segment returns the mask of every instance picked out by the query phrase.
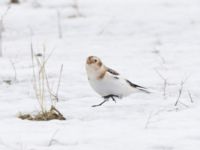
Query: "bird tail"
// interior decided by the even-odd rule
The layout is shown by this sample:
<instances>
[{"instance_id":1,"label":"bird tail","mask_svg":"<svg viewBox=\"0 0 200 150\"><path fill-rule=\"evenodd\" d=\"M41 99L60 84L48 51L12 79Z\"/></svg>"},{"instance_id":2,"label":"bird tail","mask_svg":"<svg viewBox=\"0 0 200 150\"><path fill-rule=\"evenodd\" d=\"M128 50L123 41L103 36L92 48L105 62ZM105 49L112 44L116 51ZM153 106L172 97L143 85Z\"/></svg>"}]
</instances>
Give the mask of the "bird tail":
<instances>
[{"instance_id":1,"label":"bird tail","mask_svg":"<svg viewBox=\"0 0 200 150\"><path fill-rule=\"evenodd\" d=\"M146 88L144 87L136 87L138 90L148 94L153 93L151 92Z\"/></svg>"},{"instance_id":2,"label":"bird tail","mask_svg":"<svg viewBox=\"0 0 200 150\"><path fill-rule=\"evenodd\" d=\"M151 93L146 87L140 86L131 82L128 80L126 80L128 84L134 88L138 89L138 90L146 93L149 94Z\"/></svg>"}]
</instances>

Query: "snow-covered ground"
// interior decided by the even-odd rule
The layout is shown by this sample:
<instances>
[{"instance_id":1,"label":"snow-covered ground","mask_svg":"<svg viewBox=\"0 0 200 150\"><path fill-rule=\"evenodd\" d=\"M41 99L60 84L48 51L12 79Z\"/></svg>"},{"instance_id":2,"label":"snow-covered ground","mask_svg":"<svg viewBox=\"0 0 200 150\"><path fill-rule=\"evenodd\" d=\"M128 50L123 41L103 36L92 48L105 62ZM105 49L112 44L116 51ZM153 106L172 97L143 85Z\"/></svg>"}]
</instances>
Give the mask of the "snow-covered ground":
<instances>
[{"instance_id":1,"label":"snow-covered ground","mask_svg":"<svg viewBox=\"0 0 200 150\"><path fill-rule=\"evenodd\" d=\"M0 150L7 150L123 150L200 150L200 87L200 0L194 0L81 0L77 0L81 17L76 17L77 11L73 6L75 0L23 0L20 5L12 5L3 19L4 27L2 42L3 56L0 61ZM44 44L48 52L56 48L48 63L48 72L52 81L56 83L60 65L64 64L63 76L60 91L60 100L57 107L68 120L60 121L55 120L43 122L25 121L21 120L16 117L19 112L35 112L39 110L38 104L35 98L31 82L32 76L30 49L31 37L35 51L41 52ZM118 101L116 104L110 101L101 107L94 108L90 106L103 100L92 90L88 83L85 71L85 60L88 55L95 55L100 57L104 63L116 70L133 82L147 87L155 92L149 94L137 93ZM6 0L0 0L0 16L6 11L8 4ZM11 62L13 62L17 72L17 81L10 85L2 82L6 80L13 80L15 74ZM60 15L60 20L63 36L60 40L58 36L58 11ZM183 89L178 105L174 106L178 96L182 81L184 81ZM164 80L159 76L158 71L166 80L166 95L163 96ZM188 93L192 96L193 104Z\"/></svg>"}]
</instances>

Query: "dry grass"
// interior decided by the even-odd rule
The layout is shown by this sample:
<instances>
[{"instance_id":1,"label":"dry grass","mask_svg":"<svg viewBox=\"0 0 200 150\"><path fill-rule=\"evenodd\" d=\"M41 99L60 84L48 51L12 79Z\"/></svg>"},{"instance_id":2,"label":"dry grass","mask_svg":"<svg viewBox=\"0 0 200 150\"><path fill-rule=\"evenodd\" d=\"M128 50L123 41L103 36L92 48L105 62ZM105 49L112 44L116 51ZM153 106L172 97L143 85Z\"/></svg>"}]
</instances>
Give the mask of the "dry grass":
<instances>
[{"instance_id":1,"label":"dry grass","mask_svg":"<svg viewBox=\"0 0 200 150\"><path fill-rule=\"evenodd\" d=\"M10 3L17 4L21 3L18 1L20 0L10 0Z\"/></svg>"},{"instance_id":2,"label":"dry grass","mask_svg":"<svg viewBox=\"0 0 200 150\"><path fill-rule=\"evenodd\" d=\"M37 121L41 121L56 120L54 119L61 120L66 120L66 119L53 105L50 110L45 112L39 112L39 113L35 115L27 114L19 114L18 117L19 118L23 120L28 120Z\"/></svg>"},{"instance_id":3,"label":"dry grass","mask_svg":"<svg viewBox=\"0 0 200 150\"><path fill-rule=\"evenodd\" d=\"M47 72L45 71L47 70L46 65L52 53L46 57L45 55L46 51L44 46L43 49L43 53L41 54L35 54L34 52L32 42L31 45L31 55L32 63L33 83L33 87L35 94L35 96L38 102L40 109L40 110L37 115L27 114L20 114L17 116L21 119L26 120L40 121L44 121L56 119L61 120L65 120L65 118L55 106L58 101L58 93L60 85L62 72L63 68L63 64L61 67L58 82L56 91L53 91L51 87L50 89L50 85ZM48 101L52 102L51 103L50 107L49 105Z\"/></svg>"},{"instance_id":4,"label":"dry grass","mask_svg":"<svg viewBox=\"0 0 200 150\"><path fill-rule=\"evenodd\" d=\"M4 56L3 55L3 45L2 47L3 43L3 33L5 29L4 28L4 20L10 8L10 5L9 5L6 10L3 14L4 15L0 16L0 57Z\"/></svg>"}]
</instances>

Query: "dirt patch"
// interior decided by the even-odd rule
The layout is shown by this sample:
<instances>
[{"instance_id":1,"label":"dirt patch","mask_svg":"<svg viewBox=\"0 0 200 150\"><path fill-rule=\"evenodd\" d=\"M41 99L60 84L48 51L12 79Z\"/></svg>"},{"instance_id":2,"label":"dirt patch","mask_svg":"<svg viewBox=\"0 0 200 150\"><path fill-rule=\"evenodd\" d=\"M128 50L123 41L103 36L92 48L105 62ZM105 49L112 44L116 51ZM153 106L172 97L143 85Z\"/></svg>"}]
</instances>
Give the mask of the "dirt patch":
<instances>
[{"instance_id":1,"label":"dirt patch","mask_svg":"<svg viewBox=\"0 0 200 150\"><path fill-rule=\"evenodd\" d=\"M56 120L54 119L59 120L66 120L66 119L53 105L50 110L45 112L39 112L39 113L35 115L27 114L19 114L18 117L19 118L23 120L28 120L37 121L41 121Z\"/></svg>"}]
</instances>

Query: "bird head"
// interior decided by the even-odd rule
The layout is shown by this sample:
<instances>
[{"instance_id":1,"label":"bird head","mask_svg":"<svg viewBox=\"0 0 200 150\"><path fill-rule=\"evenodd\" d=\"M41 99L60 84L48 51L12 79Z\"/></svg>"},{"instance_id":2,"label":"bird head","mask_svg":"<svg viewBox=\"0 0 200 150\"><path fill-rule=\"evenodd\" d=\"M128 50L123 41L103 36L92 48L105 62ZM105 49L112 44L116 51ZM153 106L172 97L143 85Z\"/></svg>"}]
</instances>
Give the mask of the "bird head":
<instances>
[{"instance_id":1,"label":"bird head","mask_svg":"<svg viewBox=\"0 0 200 150\"><path fill-rule=\"evenodd\" d=\"M89 56L87 59L86 64L87 66L96 70L102 67L102 61L100 60L101 59L95 56Z\"/></svg>"},{"instance_id":2,"label":"bird head","mask_svg":"<svg viewBox=\"0 0 200 150\"><path fill-rule=\"evenodd\" d=\"M106 68L105 67L100 59L101 58L99 58L95 56L89 56L86 61L86 70L89 78L92 79L102 79L104 76L106 72Z\"/></svg>"}]
</instances>

